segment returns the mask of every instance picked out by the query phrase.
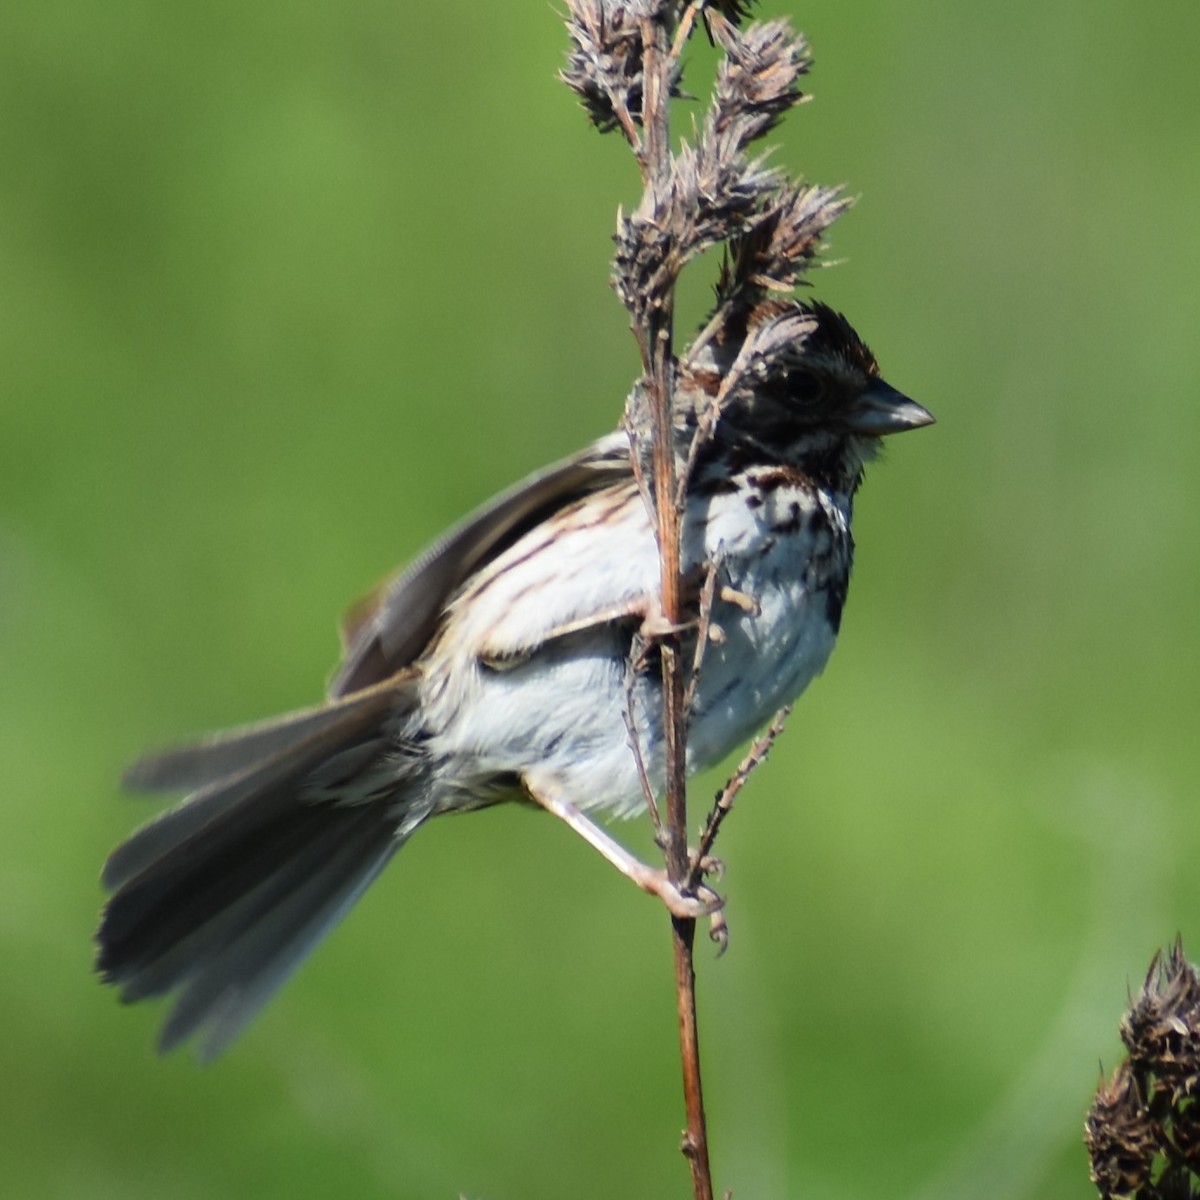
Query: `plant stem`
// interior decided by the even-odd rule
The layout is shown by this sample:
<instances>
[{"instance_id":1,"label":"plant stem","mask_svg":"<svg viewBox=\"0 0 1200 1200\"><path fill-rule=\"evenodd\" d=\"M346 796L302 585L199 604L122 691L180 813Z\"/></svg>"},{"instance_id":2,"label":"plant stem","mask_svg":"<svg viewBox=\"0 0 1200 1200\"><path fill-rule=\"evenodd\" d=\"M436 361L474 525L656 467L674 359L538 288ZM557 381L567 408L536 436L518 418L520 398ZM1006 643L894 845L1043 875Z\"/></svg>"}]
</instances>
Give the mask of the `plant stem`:
<instances>
[{"instance_id":1,"label":"plant stem","mask_svg":"<svg viewBox=\"0 0 1200 1200\"><path fill-rule=\"evenodd\" d=\"M668 630L660 645L664 711L666 843L664 847L668 878L681 886L689 874L687 833L685 685L679 633L684 618L681 596L680 513L676 503L676 470L673 425L674 354L673 349L673 278L650 306L644 345L653 434L654 491L660 560L662 614ZM695 1200L712 1200L713 1195L701 1077L693 952L696 920L672 918L673 957L687 1130L682 1147L690 1167ZM644 76L643 129L647 185L655 196L667 196L671 170L669 135L669 84L672 66L670 32L666 20L644 20Z\"/></svg>"}]
</instances>

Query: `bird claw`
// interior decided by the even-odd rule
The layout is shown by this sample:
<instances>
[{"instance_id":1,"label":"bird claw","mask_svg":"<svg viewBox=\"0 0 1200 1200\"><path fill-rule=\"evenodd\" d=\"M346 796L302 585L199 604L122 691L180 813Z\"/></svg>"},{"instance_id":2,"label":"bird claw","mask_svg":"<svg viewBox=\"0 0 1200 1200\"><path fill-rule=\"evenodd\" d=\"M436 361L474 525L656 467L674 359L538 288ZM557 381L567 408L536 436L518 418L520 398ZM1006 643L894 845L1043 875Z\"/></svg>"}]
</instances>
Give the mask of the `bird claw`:
<instances>
[{"instance_id":1,"label":"bird claw","mask_svg":"<svg viewBox=\"0 0 1200 1200\"><path fill-rule=\"evenodd\" d=\"M717 957L721 956L727 948L729 937L728 924L723 912L725 899L702 880L709 877L719 879L724 875L725 865L723 860L714 856L704 856L699 859L694 868L698 881L694 890L681 888L672 882L665 871L646 868L645 873L639 873L636 880L644 890L659 897L672 915L676 919L696 920L706 916L709 920L709 938L717 947ZM695 852L690 852L690 857L695 859Z\"/></svg>"},{"instance_id":2,"label":"bird claw","mask_svg":"<svg viewBox=\"0 0 1200 1200\"><path fill-rule=\"evenodd\" d=\"M669 879L665 871L651 871L639 881L644 890L658 896L675 918L695 920L704 917L712 917L720 912L724 905L724 898L701 882L694 893L684 891Z\"/></svg>"},{"instance_id":3,"label":"bird claw","mask_svg":"<svg viewBox=\"0 0 1200 1200\"><path fill-rule=\"evenodd\" d=\"M709 938L716 946L716 957L721 957L728 948L729 940L729 930L727 921L723 910L718 910L710 914Z\"/></svg>"}]
</instances>

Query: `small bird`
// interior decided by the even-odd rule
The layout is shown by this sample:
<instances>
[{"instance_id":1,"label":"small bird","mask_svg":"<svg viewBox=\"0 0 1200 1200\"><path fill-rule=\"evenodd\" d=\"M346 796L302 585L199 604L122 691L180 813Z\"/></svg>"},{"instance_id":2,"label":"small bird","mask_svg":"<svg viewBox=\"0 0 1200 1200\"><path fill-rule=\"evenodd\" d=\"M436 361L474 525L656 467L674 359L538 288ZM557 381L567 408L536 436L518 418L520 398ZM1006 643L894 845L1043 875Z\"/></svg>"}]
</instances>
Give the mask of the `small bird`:
<instances>
[{"instance_id":1,"label":"small bird","mask_svg":"<svg viewBox=\"0 0 1200 1200\"><path fill-rule=\"evenodd\" d=\"M102 873L110 897L98 933L97 969L128 1001L175 993L159 1042L163 1052L196 1035L204 1058L225 1048L425 821L437 815L523 799L553 812L677 916L711 912L711 899L683 894L660 871L638 861L587 814L631 815L647 807L633 741L653 790L661 794L665 777L661 679L652 652L630 669L647 632L663 628L655 527L622 430L525 479L470 515L345 618L343 658L323 704L142 759L124 777L133 790L191 793L114 850ZM673 417L684 451L708 421L689 472L681 529L681 562L696 649L701 583L712 576L705 645L690 697L686 766L693 772L718 762L802 691L826 664L838 631L852 563L851 502L885 435L931 424L931 414L881 380L875 360L845 318L819 303L766 302L679 365ZM790 338L782 367L728 386L755 331L786 322Z\"/></svg>"}]
</instances>

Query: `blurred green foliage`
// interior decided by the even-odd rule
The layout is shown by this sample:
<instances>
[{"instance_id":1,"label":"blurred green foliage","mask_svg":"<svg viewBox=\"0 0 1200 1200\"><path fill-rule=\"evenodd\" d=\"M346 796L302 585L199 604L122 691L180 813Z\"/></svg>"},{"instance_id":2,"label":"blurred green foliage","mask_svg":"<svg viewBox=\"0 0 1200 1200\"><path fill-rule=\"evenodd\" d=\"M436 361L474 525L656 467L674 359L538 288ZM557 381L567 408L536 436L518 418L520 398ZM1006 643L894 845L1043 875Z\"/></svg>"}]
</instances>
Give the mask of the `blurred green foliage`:
<instances>
[{"instance_id":1,"label":"blurred green foliage","mask_svg":"<svg viewBox=\"0 0 1200 1200\"><path fill-rule=\"evenodd\" d=\"M0 1185L6 1195L69 1197L588 1197L686 1195L668 944L663 914L555 823L515 809L434 823L230 1054L212 1068L152 1056L153 1007L125 1010L89 975L99 862L151 809L117 794L120 767L149 745L315 701L336 654L333 615L494 489L613 425L637 359L606 279L614 208L636 198L634 166L620 142L595 136L555 77L565 35L546 4L169 4L15 0L0 17L0 707L5 786L0 816ZM719 963L701 951L702 1016L718 1183L741 1197L1088 1197L1080 1127L1101 1058L1111 1063L1127 984L1177 929L1200 952L1196 611L1200 600L1199 95L1193 78L1200 12L1194 0L784 5L814 42L814 99L777 137L780 163L864 197L833 233L837 266L815 283L870 339L890 380L933 408L940 425L896 442L859 501L859 565L838 653L722 835L733 944Z\"/></svg>"}]
</instances>

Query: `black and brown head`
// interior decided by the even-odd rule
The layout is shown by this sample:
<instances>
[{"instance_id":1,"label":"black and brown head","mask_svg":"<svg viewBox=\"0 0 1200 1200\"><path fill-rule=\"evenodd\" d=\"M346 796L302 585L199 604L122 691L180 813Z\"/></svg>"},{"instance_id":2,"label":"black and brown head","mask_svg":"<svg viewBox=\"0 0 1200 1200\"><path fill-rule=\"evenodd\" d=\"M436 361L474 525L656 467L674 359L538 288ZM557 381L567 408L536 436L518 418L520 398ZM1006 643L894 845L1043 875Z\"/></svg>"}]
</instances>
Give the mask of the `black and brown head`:
<instances>
[{"instance_id":1,"label":"black and brown head","mask_svg":"<svg viewBox=\"0 0 1200 1200\"><path fill-rule=\"evenodd\" d=\"M803 424L841 430L861 436L880 437L933 423L932 414L882 380L874 354L843 315L818 302L762 305L752 314L751 323L787 319L802 321L800 338L780 356L778 376L765 382L793 412L793 418Z\"/></svg>"},{"instance_id":2,"label":"black and brown head","mask_svg":"<svg viewBox=\"0 0 1200 1200\"><path fill-rule=\"evenodd\" d=\"M845 317L819 302L768 301L752 309L738 327L731 321L712 345L705 365L712 374L709 389L714 395L723 383L728 393L716 434L719 443L745 445L752 454L827 474L857 478L862 463L876 456L881 437L933 423L932 414L881 379L876 359Z\"/></svg>"}]
</instances>

